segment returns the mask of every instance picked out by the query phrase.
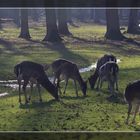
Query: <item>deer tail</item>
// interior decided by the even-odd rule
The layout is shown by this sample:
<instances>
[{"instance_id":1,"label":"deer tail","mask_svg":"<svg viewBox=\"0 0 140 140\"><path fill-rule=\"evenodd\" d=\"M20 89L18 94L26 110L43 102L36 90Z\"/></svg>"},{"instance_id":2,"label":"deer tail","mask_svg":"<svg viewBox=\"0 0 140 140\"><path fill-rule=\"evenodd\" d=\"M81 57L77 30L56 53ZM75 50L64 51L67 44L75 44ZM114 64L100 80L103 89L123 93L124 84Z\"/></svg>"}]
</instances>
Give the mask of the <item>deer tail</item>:
<instances>
[{"instance_id":1,"label":"deer tail","mask_svg":"<svg viewBox=\"0 0 140 140\"><path fill-rule=\"evenodd\" d=\"M47 71L51 66L51 64L44 64L43 66L45 71Z\"/></svg>"},{"instance_id":2,"label":"deer tail","mask_svg":"<svg viewBox=\"0 0 140 140\"><path fill-rule=\"evenodd\" d=\"M21 70L20 65L19 64L15 66L14 68L14 72L18 78L19 74L20 76Z\"/></svg>"}]
</instances>

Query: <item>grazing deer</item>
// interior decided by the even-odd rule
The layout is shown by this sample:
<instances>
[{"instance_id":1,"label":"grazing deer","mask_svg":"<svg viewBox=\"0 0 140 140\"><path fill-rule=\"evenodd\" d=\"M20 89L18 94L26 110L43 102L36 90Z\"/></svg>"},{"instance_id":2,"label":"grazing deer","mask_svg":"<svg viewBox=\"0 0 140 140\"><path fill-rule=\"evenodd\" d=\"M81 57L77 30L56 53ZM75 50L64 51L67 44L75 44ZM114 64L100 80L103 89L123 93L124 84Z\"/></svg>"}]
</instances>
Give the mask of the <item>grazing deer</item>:
<instances>
[{"instance_id":1,"label":"grazing deer","mask_svg":"<svg viewBox=\"0 0 140 140\"><path fill-rule=\"evenodd\" d=\"M44 65L44 69L47 70L48 70L51 66L54 76L60 66L64 64L65 63L72 63L74 62L64 59L60 58L58 59L57 59L50 64L48 64ZM56 78L54 78L53 84L55 84L56 80Z\"/></svg>"},{"instance_id":2,"label":"grazing deer","mask_svg":"<svg viewBox=\"0 0 140 140\"><path fill-rule=\"evenodd\" d=\"M119 68L117 64L113 61L110 61L106 63L99 68L98 73L99 77L97 85L97 89L99 89L99 84L101 89L103 81L107 81L109 86L110 91L113 95L114 93L114 86L116 83L116 90L118 90L118 76Z\"/></svg>"},{"instance_id":3,"label":"grazing deer","mask_svg":"<svg viewBox=\"0 0 140 140\"><path fill-rule=\"evenodd\" d=\"M23 89L25 97L25 102L28 103L27 95L26 91L26 87L30 80L31 83L36 82L38 87L40 99L41 102L42 100L40 90L40 85L41 85L48 91L49 91L52 96L57 100L58 100L58 90L49 80L44 70L44 67L40 64L34 62L28 61L24 61L18 64L14 67L14 73L16 74L19 86L19 101L21 104L21 80L25 81L23 83Z\"/></svg>"},{"instance_id":4,"label":"grazing deer","mask_svg":"<svg viewBox=\"0 0 140 140\"><path fill-rule=\"evenodd\" d=\"M57 86L59 89L61 95L61 89L60 91L59 83L62 78L65 80L65 86L64 91L63 93L65 94L68 82L68 81L70 78L73 79L75 87L76 93L77 97L78 96L78 92L76 82L77 80L80 86L84 96L86 95L87 86L87 82L84 81L81 76L79 72L78 68L76 64L70 61L63 59L59 59L55 61L54 61L51 66L52 66L52 68L54 72L55 77L54 80L54 84L57 79Z\"/></svg>"},{"instance_id":5,"label":"grazing deer","mask_svg":"<svg viewBox=\"0 0 140 140\"><path fill-rule=\"evenodd\" d=\"M138 112L140 105L140 80L135 81L133 82L128 84L125 90L125 98L128 104L128 115L126 121L127 125L129 120L129 119L132 108L132 105L136 104L136 106L133 119L132 122L133 123L135 123L136 113Z\"/></svg>"},{"instance_id":6,"label":"grazing deer","mask_svg":"<svg viewBox=\"0 0 140 140\"><path fill-rule=\"evenodd\" d=\"M93 75L92 75L88 78L91 89L94 89L94 87L99 75L98 76L98 71L100 67L104 64L109 61L112 61L117 62L116 59L116 57L114 55L110 54L105 54L104 56L99 59L98 58L96 70L95 71Z\"/></svg>"}]
</instances>

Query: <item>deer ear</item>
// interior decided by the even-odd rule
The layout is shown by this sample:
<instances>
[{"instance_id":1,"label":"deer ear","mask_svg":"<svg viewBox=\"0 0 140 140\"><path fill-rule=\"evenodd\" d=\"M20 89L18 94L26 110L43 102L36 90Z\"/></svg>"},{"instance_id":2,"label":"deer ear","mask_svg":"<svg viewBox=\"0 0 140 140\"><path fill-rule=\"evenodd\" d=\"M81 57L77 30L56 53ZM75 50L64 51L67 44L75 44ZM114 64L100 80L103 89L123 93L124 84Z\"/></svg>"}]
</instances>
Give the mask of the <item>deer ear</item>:
<instances>
[{"instance_id":1,"label":"deer ear","mask_svg":"<svg viewBox=\"0 0 140 140\"><path fill-rule=\"evenodd\" d=\"M44 70L48 70L50 66L49 64L43 64Z\"/></svg>"}]
</instances>

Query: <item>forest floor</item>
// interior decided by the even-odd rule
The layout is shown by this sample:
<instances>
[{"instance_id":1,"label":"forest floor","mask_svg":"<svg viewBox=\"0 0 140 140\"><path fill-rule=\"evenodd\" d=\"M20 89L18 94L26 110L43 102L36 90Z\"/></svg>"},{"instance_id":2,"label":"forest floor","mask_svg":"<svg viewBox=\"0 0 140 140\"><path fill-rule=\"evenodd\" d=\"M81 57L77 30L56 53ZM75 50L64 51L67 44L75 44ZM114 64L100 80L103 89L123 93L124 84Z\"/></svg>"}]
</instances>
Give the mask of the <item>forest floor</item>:
<instances>
[{"instance_id":1,"label":"forest floor","mask_svg":"<svg viewBox=\"0 0 140 140\"><path fill-rule=\"evenodd\" d=\"M93 63L99 58L105 54L110 53L116 56L121 61L119 64L120 69L119 78L119 93L118 91L119 98L110 100L110 95L107 89L107 84L104 85L101 91L91 90L88 83L87 97L84 98L79 87L79 97L76 97L74 88L72 83L70 80L66 94L61 97L62 102L56 102L49 93L42 88L43 103L38 103L38 95L36 89L34 89L34 94L31 103L27 105L19 105L18 100L18 91L9 87L0 87L0 93L7 92L10 94L1 98L0 111L0 130L3 131L140 131L140 119L138 114L136 118L136 124L132 124L126 125L125 120L127 116L127 104L123 100L123 94L127 84L130 82L140 78L140 47L139 43L135 43L122 41L109 41L104 39L105 30L105 26L85 23L80 23L78 27L69 27L70 31L73 35L69 37L63 37L63 43L46 43L41 41L45 35L45 28L42 24L36 25L32 25L30 28L30 32L32 37L31 40L25 40L18 37L20 29L11 27L5 27L0 32L0 80L16 79L13 70L14 65L24 60L29 60L44 64L49 64L58 58L63 58L68 59L77 63L78 67L87 67ZM86 80L94 71L82 73L82 77ZM127 34L125 35L134 39L138 42L140 38L136 35L134 36ZM50 76L53 74L49 70L48 75ZM22 101L24 104L24 96L22 96ZM64 82L60 85L64 88Z\"/></svg>"}]
</instances>

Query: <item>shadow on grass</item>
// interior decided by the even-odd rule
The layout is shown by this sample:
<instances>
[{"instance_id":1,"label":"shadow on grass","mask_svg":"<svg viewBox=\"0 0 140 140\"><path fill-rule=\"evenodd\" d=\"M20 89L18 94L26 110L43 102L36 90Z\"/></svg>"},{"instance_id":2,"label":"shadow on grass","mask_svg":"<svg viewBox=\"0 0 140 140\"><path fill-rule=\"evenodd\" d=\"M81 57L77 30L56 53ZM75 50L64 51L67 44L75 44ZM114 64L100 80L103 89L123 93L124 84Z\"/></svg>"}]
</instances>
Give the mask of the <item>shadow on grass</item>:
<instances>
[{"instance_id":1,"label":"shadow on grass","mask_svg":"<svg viewBox=\"0 0 140 140\"><path fill-rule=\"evenodd\" d=\"M4 46L6 50L8 50L14 53L15 54L24 54L24 53L15 48L14 48L12 43L3 39L0 39L0 44Z\"/></svg>"},{"instance_id":2,"label":"shadow on grass","mask_svg":"<svg viewBox=\"0 0 140 140\"><path fill-rule=\"evenodd\" d=\"M99 140L104 138L104 140L126 140L124 139L133 140L138 140L140 135L139 132L130 132L128 131L127 133L121 132L122 131L116 133L115 130L112 134L112 132L102 132L98 131L100 132L86 132L82 133L80 132L72 133L74 132L69 132L63 133L65 132L44 133L36 133L32 132L28 133L11 133L9 132L5 133L1 133L0 135L1 139L8 140L17 140L21 139L32 140L30 139L45 140L47 137L47 140L55 140L53 139L60 140L67 140L65 139L72 140L93 140L91 139Z\"/></svg>"},{"instance_id":3,"label":"shadow on grass","mask_svg":"<svg viewBox=\"0 0 140 140\"><path fill-rule=\"evenodd\" d=\"M127 78L126 79L126 83L127 81L126 85L127 84L136 80L139 80L140 78L139 71L140 73L140 65L139 67L129 68L125 68L121 69L120 76L121 74L121 79Z\"/></svg>"},{"instance_id":4,"label":"shadow on grass","mask_svg":"<svg viewBox=\"0 0 140 140\"><path fill-rule=\"evenodd\" d=\"M38 108L42 108L49 107L57 102L57 101L53 99L47 102L37 102L33 101L32 103L26 104L20 104L19 108L24 109Z\"/></svg>"},{"instance_id":5,"label":"shadow on grass","mask_svg":"<svg viewBox=\"0 0 140 140\"><path fill-rule=\"evenodd\" d=\"M60 42L51 43L49 42L44 42L36 40L34 40L30 39L29 41L36 43L40 43L44 45L44 47L48 48L59 53L61 56L61 57L75 62L76 63L80 63L78 64L83 63L88 65L90 64L88 60L89 59L87 59L83 57L80 57L82 56L73 52L67 48L65 47L64 43Z\"/></svg>"},{"instance_id":6,"label":"shadow on grass","mask_svg":"<svg viewBox=\"0 0 140 140\"><path fill-rule=\"evenodd\" d=\"M123 105L127 103L123 100L125 99L123 98L118 95L116 96L118 97L116 97L112 95L106 98L109 102L114 103L122 104Z\"/></svg>"},{"instance_id":7,"label":"shadow on grass","mask_svg":"<svg viewBox=\"0 0 140 140\"><path fill-rule=\"evenodd\" d=\"M21 118L20 117L21 122L21 126L18 126L20 127L16 129L24 131L22 130L29 131L27 130L36 131L40 131L45 129L46 130L50 130L54 131L55 130L62 130L60 122L63 124L69 117L70 120L72 116L73 118L73 111L77 110L81 110L80 105L76 104L68 103L68 104L62 101L58 102L58 104L55 100L51 100L47 102L39 103L34 102L31 104L25 105L21 105L20 108L25 110L27 112L25 116ZM70 112L70 114L68 113L66 112Z\"/></svg>"},{"instance_id":8,"label":"shadow on grass","mask_svg":"<svg viewBox=\"0 0 140 140\"><path fill-rule=\"evenodd\" d=\"M69 36L73 39L75 39L81 42L88 43L95 43L97 41L93 40L89 40L87 39L74 36ZM100 43L101 43L101 42L100 41Z\"/></svg>"},{"instance_id":9,"label":"shadow on grass","mask_svg":"<svg viewBox=\"0 0 140 140\"><path fill-rule=\"evenodd\" d=\"M87 97L81 96L76 97L76 94L75 96L71 97L73 96L61 96L61 99L72 100L78 100L85 99Z\"/></svg>"},{"instance_id":10,"label":"shadow on grass","mask_svg":"<svg viewBox=\"0 0 140 140\"><path fill-rule=\"evenodd\" d=\"M93 44L94 43L101 45L110 45L110 47L108 48L105 47L104 49L102 46L102 50L103 49L106 51L111 52L109 51L113 52L117 52L123 55L134 55L132 54L137 55L139 55L140 54L139 45L140 47L140 42L138 42L132 39L130 39L122 41L117 41L109 40L101 39L103 40L97 39L89 40L84 38L80 38L78 37L72 36L72 38L82 42L85 43ZM134 45L138 47L130 48L132 49L126 47L125 45Z\"/></svg>"},{"instance_id":11,"label":"shadow on grass","mask_svg":"<svg viewBox=\"0 0 140 140\"><path fill-rule=\"evenodd\" d=\"M96 92L100 92L96 94L98 95L96 96L102 96L103 94L107 95L106 100L113 103L124 104L126 104L124 100L123 92L122 94L120 91L116 91L115 89L115 92L116 96L112 95L109 90L106 90L103 88L99 90L95 89Z\"/></svg>"},{"instance_id":12,"label":"shadow on grass","mask_svg":"<svg viewBox=\"0 0 140 140\"><path fill-rule=\"evenodd\" d=\"M76 109L77 108L81 109L79 105L77 104L66 103L62 100L64 99L69 100L82 100L86 98L87 97L72 97L66 96L68 97L61 97L61 101L57 101L54 99L47 102L40 102L34 101L28 104L23 104L23 103L19 105L19 108L24 109L34 109L32 108L37 109L42 108L40 109L47 108L48 110L48 112L56 112L52 110L50 110L51 106L57 103L58 103L65 107L66 108Z\"/></svg>"},{"instance_id":13,"label":"shadow on grass","mask_svg":"<svg viewBox=\"0 0 140 140\"><path fill-rule=\"evenodd\" d=\"M98 38L93 38L93 40L89 40L84 38L80 38L75 36L69 36L72 38L82 42L89 43L93 43L106 44L116 42L122 43L120 42L125 43L129 43L133 45L135 45L139 47L140 46L140 42L137 41L133 39L129 38L127 38L122 41L120 41L108 40L103 37L102 40Z\"/></svg>"},{"instance_id":14,"label":"shadow on grass","mask_svg":"<svg viewBox=\"0 0 140 140\"><path fill-rule=\"evenodd\" d=\"M133 68L129 68L121 69L120 75L121 73L121 79L119 79L119 81L124 80L125 80L126 85L125 86L123 90L124 91L128 83L129 84L131 82L136 81L134 80L139 80L140 78L139 73L140 67L137 67ZM109 102L121 104L126 104L125 100L124 99L124 92L122 92L118 91L117 93L116 91L117 97L115 97L111 95L110 96L106 98ZM104 94L109 94L109 91L106 91L102 90L100 91ZM120 86L120 83L119 84Z\"/></svg>"},{"instance_id":15,"label":"shadow on grass","mask_svg":"<svg viewBox=\"0 0 140 140\"><path fill-rule=\"evenodd\" d=\"M129 48L126 46L130 45L128 46L133 45L135 44L128 42L121 42L111 41L107 41L107 44L112 45L110 47L112 48L105 48L106 50L114 52L118 52L119 54L127 56L125 55L139 55L140 54L140 50L139 45L140 45L139 43L138 47L133 47Z\"/></svg>"}]
</instances>

